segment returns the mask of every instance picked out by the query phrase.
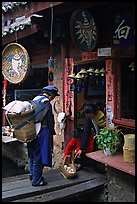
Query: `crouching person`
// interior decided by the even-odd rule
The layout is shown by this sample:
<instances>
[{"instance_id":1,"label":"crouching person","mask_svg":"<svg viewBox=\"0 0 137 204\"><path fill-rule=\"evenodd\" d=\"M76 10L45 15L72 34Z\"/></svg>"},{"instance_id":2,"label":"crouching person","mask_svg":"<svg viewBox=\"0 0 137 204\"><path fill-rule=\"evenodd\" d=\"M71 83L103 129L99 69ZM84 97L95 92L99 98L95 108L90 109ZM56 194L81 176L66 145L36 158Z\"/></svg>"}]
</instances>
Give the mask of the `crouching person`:
<instances>
[{"instance_id":1,"label":"crouching person","mask_svg":"<svg viewBox=\"0 0 137 204\"><path fill-rule=\"evenodd\" d=\"M73 130L71 139L70 139L65 148L63 156L63 160L67 155L74 156L75 158L75 156L79 150L80 149L81 141L82 131L84 131L80 128L77 128ZM79 157L78 159L77 156L74 161L76 169L79 170L81 166L80 164Z\"/></svg>"}]
</instances>

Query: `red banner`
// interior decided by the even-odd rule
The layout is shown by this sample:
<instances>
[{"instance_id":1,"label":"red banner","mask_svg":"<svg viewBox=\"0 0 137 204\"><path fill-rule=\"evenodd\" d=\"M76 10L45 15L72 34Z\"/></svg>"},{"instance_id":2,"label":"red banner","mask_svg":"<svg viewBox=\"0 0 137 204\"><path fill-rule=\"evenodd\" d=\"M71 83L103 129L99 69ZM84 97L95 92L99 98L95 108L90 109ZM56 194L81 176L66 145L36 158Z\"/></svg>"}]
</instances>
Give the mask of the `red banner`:
<instances>
[{"instance_id":1,"label":"red banner","mask_svg":"<svg viewBox=\"0 0 137 204\"><path fill-rule=\"evenodd\" d=\"M72 90L72 88L74 80L68 77L69 75L73 73L73 67L74 63L73 62L73 58L66 58L65 61L64 76L64 111L66 114L69 110L70 107L71 109L72 114L70 118L73 119L74 119L74 90Z\"/></svg>"},{"instance_id":2,"label":"red banner","mask_svg":"<svg viewBox=\"0 0 137 204\"><path fill-rule=\"evenodd\" d=\"M8 80L4 79L3 86L3 108L6 104L6 93L7 85L7 81Z\"/></svg>"},{"instance_id":3,"label":"red banner","mask_svg":"<svg viewBox=\"0 0 137 204\"><path fill-rule=\"evenodd\" d=\"M114 77L112 73L112 60L106 60L106 109L107 119L107 123L108 127L113 128L114 126L113 122L112 122L114 110L114 101L113 88L114 90L113 83L114 79L112 78Z\"/></svg>"}]
</instances>

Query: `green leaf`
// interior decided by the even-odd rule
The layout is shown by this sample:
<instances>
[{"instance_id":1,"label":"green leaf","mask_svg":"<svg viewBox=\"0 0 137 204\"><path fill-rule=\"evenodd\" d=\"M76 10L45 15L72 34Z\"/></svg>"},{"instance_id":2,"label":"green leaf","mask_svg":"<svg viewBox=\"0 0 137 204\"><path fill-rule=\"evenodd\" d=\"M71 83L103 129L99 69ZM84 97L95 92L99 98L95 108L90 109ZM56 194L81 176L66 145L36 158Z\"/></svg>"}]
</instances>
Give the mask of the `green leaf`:
<instances>
[{"instance_id":1,"label":"green leaf","mask_svg":"<svg viewBox=\"0 0 137 204\"><path fill-rule=\"evenodd\" d=\"M100 132L100 134L106 135L107 133L108 135L108 130L106 129L102 129Z\"/></svg>"},{"instance_id":2,"label":"green leaf","mask_svg":"<svg viewBox=\"0 0 137 204\"><path fill-rule=\"evenodd\" d=\"M102 140L105 142L103 143L107 143L107 139Z\"/></svg>"},{"instance_id":3,"label":"green leaf","mask_svg":"<svg viewBox=\"0 0 137 204\"><path fill-rule=\"evenodd\" d=\"M102 145L98 145L99 150L100 149L103 149L103 146Z\"/></svg>"},{"instance_id":4,"label":"green leaf","mask_svg":"<svg viewBox=\"0 0 137 204\"><path fill-rule=\"evenodd\" d=\"M111 142L112 140L111 136L110 138L109 136L107 139L107 142Z\"/></svg>"}]
</instances>

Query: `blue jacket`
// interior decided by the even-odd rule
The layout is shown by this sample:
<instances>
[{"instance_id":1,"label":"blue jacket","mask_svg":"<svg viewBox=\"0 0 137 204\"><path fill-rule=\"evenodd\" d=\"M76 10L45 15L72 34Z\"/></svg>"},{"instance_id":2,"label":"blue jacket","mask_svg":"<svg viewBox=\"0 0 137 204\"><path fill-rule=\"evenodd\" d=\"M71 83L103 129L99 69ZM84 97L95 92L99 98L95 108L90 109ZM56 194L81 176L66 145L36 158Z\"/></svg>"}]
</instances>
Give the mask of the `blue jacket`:
<instances>
[{"instance_id":1,"label":"blue jacket","mask_svg":"<svg viewBox=\"0 0 137 204\"><path fill-rule=\"evenodd\" d=\"M46 96L40 95L42 96L38 96L33 99L33 104L35 108L35 111L39 110L40 108L46 104L48 105L37 115L35 119L35 123L41 122L41 129L39 133L38 132L38 137L41 151L42 159L42 163L47 166L52 167L52 159L53 141L53 135L55 135L56 134L54 128L54 117L52 111L52 107L50 103L50 102Z\"/></svg>"}]
</instances>

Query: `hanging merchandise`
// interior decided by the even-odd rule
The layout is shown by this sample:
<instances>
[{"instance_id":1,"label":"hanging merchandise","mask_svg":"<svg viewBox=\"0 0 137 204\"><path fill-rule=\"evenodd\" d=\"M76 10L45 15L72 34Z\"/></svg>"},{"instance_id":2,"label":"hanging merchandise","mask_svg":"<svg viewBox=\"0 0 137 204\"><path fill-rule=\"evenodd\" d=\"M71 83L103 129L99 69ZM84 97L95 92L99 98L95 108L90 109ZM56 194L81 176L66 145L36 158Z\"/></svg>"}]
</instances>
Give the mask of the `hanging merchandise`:
<instances>
[{"instance_id":1,"label":"hanging merchandise","mask_svg":"<svg viewBox=\"0 0 137 204\"><path fill-rule=\"evenodd\" d=\"M73 74L68 75L68 78L75 79L75 73L71 73Z\"/></svg>"},{"instance_id":2,"label":"hanging merchandise","mask_svg":"<svg viewBox=\"0 0 137 204\"><path fill-rule=\"evenodd\" d=\"M101 89L103 89L104 91L105 85L105 76L100 76L100 83Z\"/></svg>"},{"instance_id":3,"label":"hanging merchandise","mask_svg":"<svg viewBox=\"0 0 137 204\"><path fill-rule=\"evenodd\" d=\"M54 61L52 57L51 56L48 60L48 78L50 82L52 82L54 78L53 73L53 71L52 71L54 67Z\"/></svg>"},{"instance_id":4,"label":"hanging merchandise","mask_svg":"<svg viewBox=\"0 0 137 204\"><path fill-rule=\"evenodd\" d=\"M26 49L21 45L17 43L10 43L12 44L8 44L4 49L2 53L2 73L6 79L10 82L14 84L17 84L25 80L28 74L29 70L30 61L28 53Z\"/></svg>"},{"instance_id":5,"label":"hanging merchandise","mask_svg":"<svg viewBox=\"0 0 137 204\"><path fill-rule=\"evenodd\" d=\"M94 73L94 68L91 67L86 71L90 74L88 75L93 75Z\"/></svg>"},{"instance_id":6,"label":"hanging merchandise","mask_svg":"<svg viewBox=\"0 0 137 204\"><path fill-rule=\"evenodd\" d=\"M54 79L53 72L51 71L49 71L48 76L49 81L53 81Z\"/></svg>"},{"instance_id":7,"label":"hanging merchandise","mask_svg":"<svg viewBox=\"0 0 137 204\"><path fill-rule=\"evenodd\" d=\"M105 75L105 71L104 66L100 71L101 76L104 76Z\"/></svg>"},{"instance_id":8,"label":"hanging merchandise","mask_svg":"<svg viewBox=\"0 0 137 204\"><path fill-rule=\"evenodd\" d=\"M48 60L48 68L49 68L53 69L54 67L54 61L52 57L51 56Z\"/></svg>"},{"instance_id":9,"label":"hanging merchandise","mask_svg":"<svg viewBox=\"0 0 137 204\"><path fill-rule=\"evenodd\" d=\"M104 66L100 71L100 80L99 78L100 82L100 89L104 90L105 86L105 71Z\"/></svg>"},{"instance_id":10,"label":"hanging merchandise","mask_svg":"<svg viewBox=\"0 0 137 204\"><path fill-rule=\"evenodd\" d=\"M98 68L96 68L95 71L95 90L98 90L99 88L99 76L100 72Z\"/></svg>"},{"instance_id":11,"label":"hanging merchandise","mask_svg":"<svg viewBox=\"0 0 137 204\"><path fill-rule=\"evenodd\" d=\"M85 88L86 84L86 80L84 79L82 79L81 82L81 87L84 88Z\"/></svg>"},{"instance_id":12,"label":"hanging merchandise","mask_svg":"<svg viewBox=\"0 0 137 204\"><path fill-rule=\"evenodd\" d=\"M70 91L74 91L75 90L75 86L74 81L70 86Z\"/></svg>"},{"instance_id":13,"label":"hanging merchandise","mask_svg":"<svg viewBox=\"0 0 137 204\"><path fill-rule=\"evenodd\" d=\"M82 68L79 73L80 75L81 73L82 77L86 77L88 73L84 68Z\"/></svg>"},{"instance_id":14,"label":"hanging merchandise","mask_svg":"<svg viewBox=\"0 0 137 204\"><path fill-rule=\"evenodd\" d=\"M81 81L79 80L76 85L76 89L77 93L81 93L82 90Z\"/></svg>"},{"instance_id":15,"label":"hanging merchandise","mask_svg":"<svg viewBox=\"0 0 137 204\"><path fill-rule=\"evenodd\" d=\"M48 78L50 82L52 82L54 78L53 73L53 71L52 71L54 67L54 61L52 57L53 53L51 52L53 52L52 48L53 38L53 7L51 4L51 23L50 38L50 58L48 60Z\"/></svg>"},{"instance_id":16,"label":"hanging merchandise","mask_svg":"<svg viewBox=\"0 0 137 204\"><path fill-rule=\"evenodd\" d=\"M88 79L89 83L89 87L93 92L95 88L95 76L91 75L89 77L89 81Z\"/></svg>"},{"instance_id":17,"label":"hanging merchandise","mask_svg":"<svg viewBox=\"0 0 137 204\"><path fill-rule=\"evenodd\" d=\"M75 77L75 79L79 81L80 80L83 78L85 78L78 72Z\"/></svg>"}]
</instances>

